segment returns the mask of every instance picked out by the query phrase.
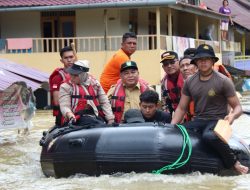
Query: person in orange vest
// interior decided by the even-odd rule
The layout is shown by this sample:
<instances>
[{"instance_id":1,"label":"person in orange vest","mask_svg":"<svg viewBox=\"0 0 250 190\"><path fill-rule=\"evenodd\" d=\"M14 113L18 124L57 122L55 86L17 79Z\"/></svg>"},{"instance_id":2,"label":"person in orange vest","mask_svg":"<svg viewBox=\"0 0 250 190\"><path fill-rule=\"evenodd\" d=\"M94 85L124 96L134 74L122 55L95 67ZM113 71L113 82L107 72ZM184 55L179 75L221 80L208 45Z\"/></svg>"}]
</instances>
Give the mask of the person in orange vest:
<instances>
[{"instance_id":1,"label":"person in orange vest","mask_svg":"<svg viewBox=\"0 0 250 190\"><path fill-rule=\"evenodd\" d=\"M138 69L136 62L132 61L127 61L121 65L120 72L120 76L121 80L118 80L116 84L111 87L107 94L111 102L112 109L114 113L115 117L115 122L119 123L123 121L124 115L124 114L127 110L132 108L135 109L140 109L139 102L139 97L141 93L150 88L147 82L146 82L142 79L139 78L139 74Z\"/></svg>"},{"instance_id":2,"label":"person in orange vest","mask_svg":"<svg viewBox=\"0 0 250 190\"><path fill-rule=\"evenodd\" d=\"M215 134L214 129L219 119L223 119L228 121L230 125L242 114L242 108L236 94L234 86L232 82L229 78L218 72L214 71L213 66L219 59L215 54L213 48L209 45L203 44L198 47L192 60L194 61L198 68L198 72L186 80L183 88L180 102L172 119L171 124L176 124L182 121L188 106L191 99L195 102L195 118L191 121L182 124L187 128L196 130L201 136L203 141L217 152L220 156L226 168L234 168L239 174L247 174L249 168L241 164L237 159L237 157L227 144L224 142ZM231 107L232 111L228 113L228 103Z\"/></svg>"},{"instance_id":3,"label":"person in orange vest","mask_svg":"<svg viewBox=\"0 0 250 190\"><path fill-rule=\"evenodd\" d=\"M161 59L162 67L165 72L165 75L161 81L161 90L164 107L163 109L171 114L174 112L178 105L181 95L181 90L183 86L184 82L182 74L180 73L179 60L178 55L176 52L172 51L166 51L161 55Z\"/></svg>"},{"instance_id":4,"label":"person in orange vest","mask_svg":"<svg viewBox=\"0 0 250 190\"><path fill-rule=\"evenodd\" d=\"M123 63L130 60L131 59L131 55L136 51L137 43L137 35L136 37L135 33L125 33L122 38L121 48L118 50L108 62L105 66L102 73L100 77L100 82L105 92L107 93L111 86L115 84L120 78L120 68Z\"/></svg>"},{"instance_id":5,"label":"person in orange vest","mask_svg":"<svg viewBox=\"0 0 250 190\"><path fill-rule=\"evenodd\" d=\"M232 76L231 75L225 67L224 65L220 64L215 64L214 66L214 70L219 72L226 76L232 80L233 80Z\"/></svg>"},{"instance_id":6,"label":"person in orange vest","mask_svg":"<svg viewBox=\"0 0 250 190\"><path fill-rule=\"evenodd\" d=\"M109 124L112 124L114 121L114 116L111 107L110 103L104 91L99 82L92 76L88 73L89 69L89 60L77 60L72 66L67 69L67 71L70 75L70 80L65 81L60 87L59 94L59 103L62 114L65 118L60 122L64 123L64 121L73 119L76 123L77 117L81 116L83 112L87 112L89 108L94 111L95 116L101 118Z\"/></svg>"},{"instance_id":7,"label":"person in orange vest","mask_svg":"<svg viewBox=\"0 0 250 190\"><path fill-rule=\"evenodd\" d=\"M52 73L49 78L49 82L51 98L51 103L53 110L53 116L55 116L55 124L59 126L61 125L61 117L62 115L60 111L58 99L59 99L59 89L61 84L64 80L68 80L70 77L66 70L68 67L72 66L75 60L75 56L71 47L67 46L60 50L60 57L61 57L60 61L63 65L63 67L61 68L56 68Z\"/></svg>"}]
</instances>

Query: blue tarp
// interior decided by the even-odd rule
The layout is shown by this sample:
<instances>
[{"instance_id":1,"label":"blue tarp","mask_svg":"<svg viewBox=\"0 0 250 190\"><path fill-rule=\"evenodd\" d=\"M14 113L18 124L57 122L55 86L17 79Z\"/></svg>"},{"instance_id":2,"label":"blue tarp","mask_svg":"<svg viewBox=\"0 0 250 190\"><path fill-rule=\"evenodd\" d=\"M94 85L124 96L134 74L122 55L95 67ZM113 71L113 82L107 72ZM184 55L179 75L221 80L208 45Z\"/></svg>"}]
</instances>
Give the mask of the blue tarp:
<instances>
[{"instance_id":1,"label":"blue tarp","mask_svg":"<svg viewBox=\"0 0 250 190\"><path fill-rule=\"evenodd\" d=\"M234 67L235 67L242 70L250 70L250 60L248 59L244 59L246 60L235 60Z\"/></svg>"}]
</instances>

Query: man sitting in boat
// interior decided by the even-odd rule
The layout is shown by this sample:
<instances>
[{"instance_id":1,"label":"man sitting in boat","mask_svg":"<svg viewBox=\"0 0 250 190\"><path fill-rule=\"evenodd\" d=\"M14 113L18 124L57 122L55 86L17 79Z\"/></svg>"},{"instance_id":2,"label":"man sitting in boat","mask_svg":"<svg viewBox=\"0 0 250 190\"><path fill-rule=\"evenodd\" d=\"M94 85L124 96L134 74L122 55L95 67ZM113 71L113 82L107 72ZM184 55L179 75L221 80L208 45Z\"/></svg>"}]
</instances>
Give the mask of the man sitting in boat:
<instances>
[{"instance_id":1,"label":"man sitting in boat","mask_svg":"<svg viewBox=\"0 0 250 190\"><path fill-rule=\"evenodd\" d=\"M114 123L114 116L111 107L110 103L104 91L99 82L92 76L88 73L89 69L89 60L77 60L72 66L67 69L67 71L70 75L70 80L68 80L61 85L59 92L59 102L60 108L65 120L74 119L72 120L76 121L76 116L84 110L89 106L93 108L96 115L103 118L109 124Z\"/></svg>"},{"instance_id":2,"label":"man sitting in boat","mask_svg":"<svg viewBox=\"0 0 250 190\"><path fill-rule=\"evenodd\" d=\"M143 118L141 111L137 109L130 109L126 111L124 115L124 123L143 123L146 121Z\"/></svg>"},{"instance_id":3,"label":"man sitting in boat","mask_svg":"<svg viewBox=\"0 0 250 190\"><path fill-rule=\"evenodd\" d=\"M136 62L132 61L127 61L121 65L120 72L120 76L121 80L118 81L116 85L112 86L108 92L108 96L111 101L112 110L113 110L115 116L115 120L118 124L119 123L123 120L124 116L124 114L127 110L132 108L137 109L139 109L139 95L146 90L150 88L148 85L148 83L143 80L139 78L139 74L138 69Z\"/></svg>"},{"instance_id":4,"label":"man sitting in boat","mask_svg":"<svg viewBox=\"0 0 250 190\"><path fill-rule=\"evenodd\" d=\"M219 138L216 135L213 130L219 119L226 119L230 124L241 115L242 109L234 88L232 81L224 75L213 70L213 64L219 60L215 55L213 48L205 44L201 44L196 51L193 60L198 67L198 72L186 80L182 92L182 96L171 123L176 124L182 121L188 106L191 99L193 99L195 106L195 115L194 120L183 124L185 127L198 130L202 136L202 140L217 151L221 157L226 168L234 167L235 170L241 174L246 174L248 171L248 167L243 166L237 159L230 147ZM232 111L228 113L228 104L232 107Z\"/></svg>"},{"instance_id":5,"label":"man sitting in boat","mask_svg":"<svg viewBox=\"0 0 250 190\"><path fill-rule=\"evenodd\" d=\"M164 105L164 108L163 108L166 112L170 112L171 116L177 107L180 100L181 92L181 90L183 86L184 81L181 73L180 72L178 53L171 51L166 51L161 55L161 59L162 67L165 72L165 75L161 81L162 97Z\"/></svg>"},{"instance_id":6,"label":"man sitting in boat","mask_svg":"<svg viewBox=\"0 0 250 190\"><path fill-rule=\"evenodd\" d=\"M153 90L145 90L140 96L140 104L139 102L141 112L146 123L147 122L155 122L170 123L171 121L171 115L167 112L162 111L158 109L159 107L159 97L158 93Z\"/></svg>"},{"instance_id":7,"label":"man sitting in boat","mask_svg":"<svg viewBox=\"0 0 250 190\"><path fill-rule=\"evenodd\" d=\"M183 77L184 81L189 77L196 73L198 70L197 66L192 60L192 59L194 56L196 49L194 48L189 48L184 51L184 56L180 59L179 63L180 67L180 71ZM194 115L194 102L192 101L190 101L190 103L188 107L187 113L185 115L184 121L188 121L192 120L192 119Z\"/></svg>"}]
</instances>

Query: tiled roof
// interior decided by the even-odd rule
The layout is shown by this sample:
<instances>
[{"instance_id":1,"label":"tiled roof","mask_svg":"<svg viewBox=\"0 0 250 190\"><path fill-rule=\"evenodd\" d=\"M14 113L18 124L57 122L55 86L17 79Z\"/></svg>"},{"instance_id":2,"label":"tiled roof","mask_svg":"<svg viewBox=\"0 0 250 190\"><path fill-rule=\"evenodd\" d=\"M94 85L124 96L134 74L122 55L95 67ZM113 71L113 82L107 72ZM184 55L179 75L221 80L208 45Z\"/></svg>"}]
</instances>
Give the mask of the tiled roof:
<instances>
[{"instance_id":1,"label":"tiled roof","mask_svg":"<svg viewBox=\"0 0 250 190\"><path fill-rule=\"evenodd\" d=\"M234 15L233 21L247 29L250 30L250 24L249 20L250 16L250 12L248 8L245 6L240 5L242 4L237 3L237 1L229 1L229 6L231 10L233 17ZM209 8L217 12L219 11L219 9L222 5L222 1L216 0L204 0L204 1L208 8ZM248 3L246 2L246 4L250 4Z\"/></svg>"},{"instance_id":2,"label":"tiled roof","mask_svg":"<svg viewBox=\"0 0 250 190\"><path fill-rule=\"evenodd\" d=\"M139 2L147 2L147 0L0 0L0 7L22 7L45 6L68 5L87 4L98 4L115 3L120 3Z\"/></svg>"}]
</instances>

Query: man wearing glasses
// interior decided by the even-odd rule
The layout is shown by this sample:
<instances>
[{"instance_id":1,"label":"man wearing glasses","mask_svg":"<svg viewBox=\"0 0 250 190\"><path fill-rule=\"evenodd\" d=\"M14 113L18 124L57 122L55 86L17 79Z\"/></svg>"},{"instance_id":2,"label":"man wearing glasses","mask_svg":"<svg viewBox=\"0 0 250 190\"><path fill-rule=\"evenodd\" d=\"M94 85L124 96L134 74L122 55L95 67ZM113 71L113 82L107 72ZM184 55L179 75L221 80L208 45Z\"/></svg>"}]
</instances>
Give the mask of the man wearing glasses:
<instances>
[{"instance_id":1,"label":"man wearing glasses","mask_svg":"<svg viewBox=\"0 0 250 190\"><path fill-rule=\"evenodd\" d=\"M179 62L178 55L176 52L170 51L166 51L161 55L161 59L162 67L165 72L165 75L161 82L162 96L165 105L164 106L164 110L170 112L171 116L173 112L174 112L178 105L181 95L181 90L183 86L184 82L182 75L180 72Z\"/></svg>"}]
</instances>

